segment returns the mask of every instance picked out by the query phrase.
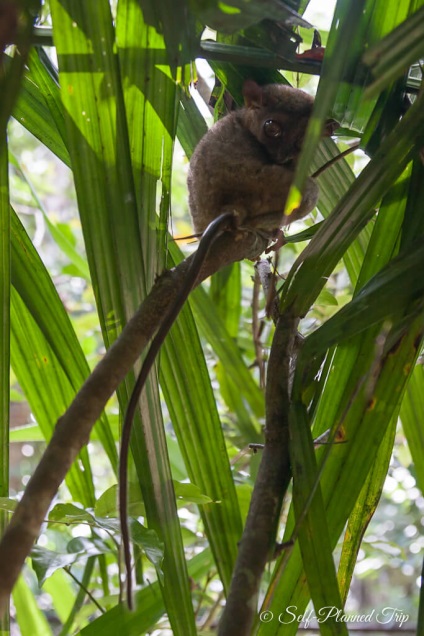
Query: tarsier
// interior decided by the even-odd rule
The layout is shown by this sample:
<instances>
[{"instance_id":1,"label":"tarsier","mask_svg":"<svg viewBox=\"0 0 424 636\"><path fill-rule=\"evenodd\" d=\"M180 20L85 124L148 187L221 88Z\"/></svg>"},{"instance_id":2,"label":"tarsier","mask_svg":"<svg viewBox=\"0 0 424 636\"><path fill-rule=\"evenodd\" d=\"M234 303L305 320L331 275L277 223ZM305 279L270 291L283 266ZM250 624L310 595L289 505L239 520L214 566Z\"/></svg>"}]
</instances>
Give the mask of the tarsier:
<instances>
[{"instance_id":1,"label":"tarsier","mask_svg":"<svg viewBox=\"0 0 424 636\"><path fill-rule=\"evenodd\" d=\"M273 84L261 87L249 79L244 83L243 92L246 107L229 114L216 123L200 141L191 159L188 180L190 210L196 233L202 233L210 222L224 211L234 212L237 216L239 226L266 232L271 235L283 225L307 215L315 206L318 198L318 186L312 178L308 177L299 208L287 217L283 217L284 207L290 187L293 181L295 168L313 106L313 98L301 90L280 84Z\"/></svg>"},{"instance_id":2,"label":"tarsier","mask_svg":"<svg viewBox=\"0 0 424 636\"><path fill-rule=\"evenodd\" d=\"M193 287L206 256L217 235L226 229L254 231L270 239L274 238L281 226L306 215L315 207L318 197L318 186L312 178L307 179L300 206L287 217L283 216L285 203L293 180L296 164L313 106L313 98L304 92L284 85L274 84L261 87L251 80L245 82L243 89L245 107L229 114L216 123L200 141L191 159L188 181L190 211L196 233L203 235L183 286L176 300L164 316L149 350L131 396L123 426L121 445L119 503L125 562L127 574L127 589L128 603L131 608L131 560L127 513L127 481L126 472L131 426L140 395L154 360L169 330ZM329 120L324 134L332 134L334 122Z\"/></svg>"}]
</instances>

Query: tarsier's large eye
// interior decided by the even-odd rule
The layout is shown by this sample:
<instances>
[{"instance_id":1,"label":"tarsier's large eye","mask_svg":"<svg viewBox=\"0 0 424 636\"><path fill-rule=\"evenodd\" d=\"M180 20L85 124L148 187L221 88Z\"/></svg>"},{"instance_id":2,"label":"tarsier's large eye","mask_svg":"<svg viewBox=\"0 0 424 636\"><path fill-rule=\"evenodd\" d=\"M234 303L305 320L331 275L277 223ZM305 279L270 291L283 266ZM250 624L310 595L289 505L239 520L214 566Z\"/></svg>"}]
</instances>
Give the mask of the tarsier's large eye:
<instances>
[{"instance_id":1,"label":"tarsier's large eye","mask_svg":"<svg viewBox=\"0 0 424 636\"><path fill-rule=\"evenodd\" d=\"M265 121L263 128L266 136L270 137L271 138L277 138L281 136L282 134L282 127L280 123L275 120L270 119L270 120Z\"/></svg>"}]
</instances>

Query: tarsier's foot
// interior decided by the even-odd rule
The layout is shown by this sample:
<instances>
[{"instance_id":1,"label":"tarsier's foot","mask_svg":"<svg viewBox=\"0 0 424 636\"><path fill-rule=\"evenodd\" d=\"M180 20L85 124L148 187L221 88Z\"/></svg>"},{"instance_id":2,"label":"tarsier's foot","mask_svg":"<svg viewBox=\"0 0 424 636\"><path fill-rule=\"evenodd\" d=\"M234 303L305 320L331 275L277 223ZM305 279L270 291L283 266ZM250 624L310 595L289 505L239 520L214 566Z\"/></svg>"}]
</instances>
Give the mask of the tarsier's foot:
<instances>
[{"instance_id":1,"label":"tarsier's foot","mask_svg":"<svg viewBox=\"0 0 424 636\"><path fill-rule=\"evenodd\" d=\"M235 206L236 205L223 205L220 211L221 214L227 213L233 215L235 228L239 227L243 222L247 215L247 211L244 207L239 205Z\"/></svg>"},{"instance_id":2,"label":"tarsier's foot","mask_svg":"<svg viewBox=\"0 0 424 636\"><path fill-rule=\"evenodd\" d=\"M267 254L269 244L274 238L274 233L257 228L253 228L249 225L240 225L236 230L235 237L235 241L239 241L243 240L248 235L254 235L255 239L255 243L253 248L255 252L259 255L265 251Z\"/></svg>"}]
</instances>

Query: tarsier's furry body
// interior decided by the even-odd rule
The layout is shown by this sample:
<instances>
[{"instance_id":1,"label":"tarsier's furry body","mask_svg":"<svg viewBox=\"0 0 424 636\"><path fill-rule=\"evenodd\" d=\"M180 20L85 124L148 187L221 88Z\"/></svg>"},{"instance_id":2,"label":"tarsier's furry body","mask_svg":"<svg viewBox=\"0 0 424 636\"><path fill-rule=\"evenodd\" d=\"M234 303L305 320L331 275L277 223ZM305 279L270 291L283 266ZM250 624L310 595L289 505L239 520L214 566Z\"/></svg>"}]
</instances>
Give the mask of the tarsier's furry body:
<instances>
[{"instance_id":1,"label":"tarsier's furry body","mask_svg":"<svg viewBox=\"0 0 424 636\"><path fill-rule=\"evenodd\" d=\"M213 219L223 212L236 212L239 226L272 233L283 225L306 215L315 207L318 197L318 187L312 178L308 178L300 207L288 217L283 217L284 207L294 176L294 171L313 106L313 98L301 90L279 84L274 84L261 87L252 81L246 81L243 89L245 107L230 113L217 122L200 141L191 159L188 180L190 209L196 233L201 233Z\"/></svg>"}]
</instances>

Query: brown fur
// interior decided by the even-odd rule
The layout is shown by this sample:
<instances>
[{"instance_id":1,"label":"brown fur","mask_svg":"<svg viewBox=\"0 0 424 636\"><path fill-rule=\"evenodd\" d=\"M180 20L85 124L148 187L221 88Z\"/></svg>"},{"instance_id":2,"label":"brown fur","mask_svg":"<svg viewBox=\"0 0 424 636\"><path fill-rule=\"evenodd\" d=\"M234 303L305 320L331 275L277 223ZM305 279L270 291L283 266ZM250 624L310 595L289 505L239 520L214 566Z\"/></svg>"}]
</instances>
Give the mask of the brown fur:
<instances>
[{"instance_id":1,"label":"brown fur","mask_svg":"<svg viewBox=\"0 0 424 636\"><path fill-rule=\"evenodd\" d=\"M216 123L200 141L191 159L188 181L190 211L196 233L202 233L209 223L223 212L236 211L241 226L272 234L283 225L306 215L315 207L318 196L318 187L313 179L308 178L300 207L288 217L283 217L284 206L294 175L295 168L313 105L313 98L300 90L280 84L274 84L261 87L249 79L244 85L245 107L229 114ZM270 121L281 131L277 137L266 135L266 122Z\"/></svg>"}]
</instances>

